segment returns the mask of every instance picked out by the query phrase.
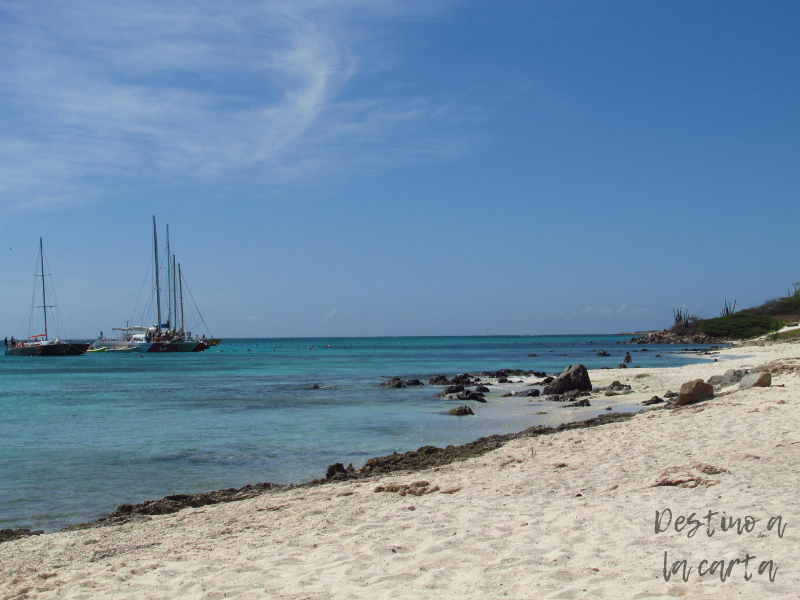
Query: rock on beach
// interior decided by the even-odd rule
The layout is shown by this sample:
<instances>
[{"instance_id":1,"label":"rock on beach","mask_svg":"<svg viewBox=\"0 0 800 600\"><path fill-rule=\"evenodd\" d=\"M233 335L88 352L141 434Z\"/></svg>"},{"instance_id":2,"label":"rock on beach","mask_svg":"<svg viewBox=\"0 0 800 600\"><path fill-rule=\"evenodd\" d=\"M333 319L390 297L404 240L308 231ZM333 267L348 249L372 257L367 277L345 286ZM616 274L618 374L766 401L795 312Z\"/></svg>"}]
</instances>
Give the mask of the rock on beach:
<instances>
[{"instance_id":1,"label":"rock on beach","mask_svg":"<svg viewBox=\"0 0 800 600\"><path fill-rule=\"evenodd\" d=\"M701 379L698 379L682 384L675 404L680 406L693 404L709 398L713 397L714 393L713 386Z\"/></svg>"},{"instance_id":2,"label":"rock on beach","mask_svg":"<svg viewBox=\"0 0 800 600\"><path fill-rule=\"evenodd\" d=\"M545 388L543 393L547 395L560 394L574 390L583 391L592 391L592 386L587 369L581 363L576 365L567 367L564 371L555 377Z\"/></svg>"}]
</instances>

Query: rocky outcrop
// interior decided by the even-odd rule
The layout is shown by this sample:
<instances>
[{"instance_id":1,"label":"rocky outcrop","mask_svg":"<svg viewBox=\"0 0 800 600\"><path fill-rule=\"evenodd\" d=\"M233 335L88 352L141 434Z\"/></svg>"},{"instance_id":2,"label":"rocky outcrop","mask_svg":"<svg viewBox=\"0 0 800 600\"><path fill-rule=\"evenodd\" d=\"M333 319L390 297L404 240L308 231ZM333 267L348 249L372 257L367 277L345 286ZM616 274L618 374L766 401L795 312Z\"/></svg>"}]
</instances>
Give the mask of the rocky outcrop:
<instances>
[{"instance_id":1,"label":"rocky outcrop","mask_svg":"<svg viewBox=\"0 0 800 600\"><path fill-rule=\"evenodd\" d=\"M631 338L627 343L642 344L708 344L713 342L714 338L704 333L698 333L681 336L665 329L658 332L652 332L637 336Z\"/></svg>"},{"instance_id":2,"label":"rocky outcrop","mask_svg":"<svg viewBox=\"0 0 800 600\"><path fill-rule=\"evenodd\" d=\"M448 385L449 381L446 375L442 374L438 374L440 375L436 375L429 380L429 385Z\"/></svg>"},{"instance_id":3,"label":"rocky outcrop","mask_svg":"<svg viewBox=\"0 0 800 600\"><path fill-rule=\"evenodd\" d=\"M641 405L646 406L663 403L664 401L663 399L657 396L653 396L648 400L646 400L640 403Z\"/></svg>"},{"instance_id":4,"label":"rocky outcrop","mask_svg":"<svg viewBox=\"0 0 800 600\"><path fill-rule=\"evenodd\" d=\"M713 397L714 391L712 386L701 379L697 379L692 381L682 384L676 403L679 406L689 405Z\"/></svg>"},{"instance_id":5,"label":"rocky outcrop","mask_svg":"<svg viewBox=\"0 0 800 600\"><path fill-rule=\"evenodd\" d=\"M581 364L568 367L546 386L543 393L547 395L560 394L573 390L586 391L591 391L592 386L587 369Z\"/></svg>"},{"instance_id":6,"label":"rocky outcrop","mask_svg":"<svg viewBox=\"0 0 800 600\"><path fill-rule=\"evenodd\" d=\"M12 541L26 537L40 535L45 532L42 530L32 531L27 528L20 528L16 529L4 529L0 530L0 543L10 541Z\"/></svg>"},{"instance_id":7,"label":"rocky outcrop","mask_svg":"<svg viewBox=\"0 0 800 600\"><path fill-rule=\"evenodd\" d=\"M597 352L597 357L609 357L610 355L609 353L603 350L601 350L598 354Z\"/></svg>"},{"instance_id":8,"label":"rocky outcrop","mask_svg":"<svg viewBox=\"0 0 800 600\"><path fill-rule=\"evenodd\" d=\"M483 385L478 385L475 390L477 392L482 393L486 393L491 392L489 388Z\"/></svg>"},{"instance_id":9,"label":"rocky outcrop","mask_svg":"<svg viewBox=\"0 0 800 600\"><path fill-rule=\"evenodd\" d=\"M563 402L572 401L579 397L586 396L590 396L590 392L577 390L573 390L562 394L558 394L550 395L547 399L552 402Z\"/></svg>"},{"instance_id":10,"label":"rocky outcrop","mask_svg":"<svg viewBox=\"0 0 800 600\"><path fill-rule=\"evenodd\" d=\"M468 405L463 405L458 407L453 408L448 411L448 414L457 416L474 415L473 411Z\"/></svg>"},{"instance_id":11,"label":"rocky outcrop","mask_svg":"<svg viewBox=\"0 0 800 600\"><path fill-rule=\"evenodd\" d=\"M578 401L571 403L563 405L563 407L590 407L591 405L588 399L583 399Z\"/></svg>"},{"instance_id":12,"label":"rocky outcrop","mask_svg":"<svg viewBox=\"0 0 800 600\"><path fill-rule=\"evenodd\" d=\"M468 390L461 385L451 385L443 391L433 396L435 397L450 400L472 400L480 402L486 402L486 400L482 393L474 391Z\"/></svg>"},{"instance_id":13,"label":"rocky outcrop","mask_svg":"<svg viewBox=\"0 0 800 600\"><path fill-rule=\"evenodd\" d=\"M393 378L384 381L379 384L380 387L395 389L396 388L404 388L403 381L399 378Z\"/></svg>"},{"instance_id":14,"label":"rocky outcrop","mask_svg":"<svg viewBox=\"0 0 800 600\"><path fill-rule=\"evenodd\" d=\"M449 395L457 394L457 393L466 391L463 385L450 385L443 391L434 395L434 397L443 398Z\"/></svg>"},{"instance_id":15,"label":"rocky outcrop","mask_svg":"<svg viewBox=\"0 0 800 600\"><path fill-rule=\"evenodd\" d=\"M525 390L517 393L516 395L519 397L539 397L540 395L540 390L535 388L533 389Z\"/></svg>"},{"instance_id":16,"label":"rocky outcrop","mask_svg":"<svg viewBox=\"0 0 800 600\"><path fill-rule=\"evenodd\" d=\"M478 374L482 377L497 378L513 376L521 377L525 376L546 377L546 373L531 370L513 369L503 369L496 371L485 371Z\"/></svg>"},{"instance_id":17,"label":"rocky outcrop","mask_svg":"<svg viewBox=\"0 0 800 600\"><path fill-rule=\"evenodd\" d=\"M254 497L276 487L283 487L270 483L264 483L253 485L247 485L238 489L232 488L197 494L178 494L167 496L158 500L149 500L135 505L127 504L120 505L108 518L114 522L123 522L134 515L161 515L174 513L188 507L197 508L204 506L242 500Z\"/></svg>"},{"instance_id":18,"label":"rocky outcrop","mask_svg":"<svg viewBox=\"0 0 800 600\"><path fill-rule=\"evenodd\" d=\"M458 385L469 386L473 385L473 379L470 374L466 373L467 374L459 374L454 376L450 383L453 385Z\"/></svg>"},{"instance_id":19,"label":"rocky outcrop","mask_svg":"<svg viewBox=\"0 0 800 600\"><path fill-rule=\"evenodd\" d=\"M380 383L379 386L385 388L396 389L408 387L419 386L425 385L418 379L406 380L405 381L398 377L393 377L395 378L388 379Z\"/></svg>"}]
</instances>

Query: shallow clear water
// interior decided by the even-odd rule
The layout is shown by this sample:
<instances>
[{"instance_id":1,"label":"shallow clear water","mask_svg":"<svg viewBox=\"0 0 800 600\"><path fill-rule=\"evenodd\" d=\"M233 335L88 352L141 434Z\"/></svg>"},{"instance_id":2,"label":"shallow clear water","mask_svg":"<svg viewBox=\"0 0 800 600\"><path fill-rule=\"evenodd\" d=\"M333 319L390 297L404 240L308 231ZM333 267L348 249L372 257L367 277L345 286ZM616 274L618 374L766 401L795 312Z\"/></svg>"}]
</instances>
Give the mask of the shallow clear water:
<instances>
[{"instance_id":1,"label":"shallow clear water","mask_svg":"<svg viewBox=\"0 0 800 600\"><path fill-rule=\"evenodd\" d=\"M361 466L368 458L430 445L462 444L484 435L522 430L545 419L491 394L486 405L475 406L475 417L455 418L445 413L454 405L431 397L442 388L383 389L377 386L386 375L427 380L433 375L513 368L533 369L553 374L578 361L590 368L619 365L626 350L642 349L616 343L627 338L608 336L522 337L231 339L201 354L142 355L97 353L78 357L0 357L0 528L21 527L50 530L107 515L122 503L135 503L175 493L191 493L261 482L296 483L323 476L327 465L337 462ZM650 352L633 352L635 366L678 366L704 359L676 352L676 347L649 346ZM610 358L595 357L600 348L612 353Z\"/></svg>"}]
</instances>

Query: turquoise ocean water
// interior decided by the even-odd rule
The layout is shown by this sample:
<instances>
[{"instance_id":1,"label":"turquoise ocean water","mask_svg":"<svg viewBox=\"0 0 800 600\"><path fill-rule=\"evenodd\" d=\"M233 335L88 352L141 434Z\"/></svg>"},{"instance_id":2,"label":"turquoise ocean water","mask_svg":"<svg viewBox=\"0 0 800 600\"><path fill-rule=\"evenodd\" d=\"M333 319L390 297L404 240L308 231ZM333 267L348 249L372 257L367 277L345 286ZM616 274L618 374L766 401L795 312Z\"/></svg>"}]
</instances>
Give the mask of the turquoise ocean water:
<instances>
[{"instance_id":1,"label":"turquoise ocean water","mask_svg":"<svg viewBox=\"0 0 800 600\"><path fill-rule=\"evenodd\" d=\"M550 417L534 416L535 402L520 410L489 393L486 405L474 403L475 417L458 418L445 414L454 404L431 397L440 387L385 389L378 386L386 375L427 380L433 375L520 368L555 373L578 361L590 368L618 365L626 351L641 348L617 343L628 338L616 336L557 336L549 337L489 337L230 339L202 354L118 355L100 353L74 357L0 357L0 528L21 527L49 530L105 516L122 503L135 503L176 493L192 493L262 482L297 483L324 476L326 466L337 461L359 467L370 457L412 450L424 445L461 444L489 434L519 431ZM704 359L676 352L676 347L649 346L650 352L633 353L635 366L678 366ZM597 358L600 348L612 353L610 358Z\"/></svg>"}]
</instances>

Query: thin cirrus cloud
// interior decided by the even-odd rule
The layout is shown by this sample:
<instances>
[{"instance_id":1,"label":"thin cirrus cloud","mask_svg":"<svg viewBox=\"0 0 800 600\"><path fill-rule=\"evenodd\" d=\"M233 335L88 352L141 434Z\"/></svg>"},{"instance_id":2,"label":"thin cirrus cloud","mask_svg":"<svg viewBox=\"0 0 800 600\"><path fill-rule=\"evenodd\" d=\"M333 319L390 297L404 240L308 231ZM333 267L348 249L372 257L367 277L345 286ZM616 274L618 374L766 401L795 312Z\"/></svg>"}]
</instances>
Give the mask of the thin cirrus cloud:
<instances>
[{"instance_id":1,"label":"thin cirrus cloud","mask_svg":"<svg viewBox=\"0 0 800 600\"><path fill-rule=\"evenodd\" d=\"M407 18L432 18L451 3L337 2L160 3L149 1L114 3L87 1L30 3L0 0L0 108L6 116L0 124L0 204L31 208L73 201L90 194L100 180L136 177L186 177L210 181L250 168L288 179L335 167L338 160L354 161L357 147L372 165L453 155L456 147L443 136L414 136L408 132L437 131L424 125L448 120L448 109L423 98L349 93L346 101L337 99L355 75L368 35L359 35L366 25Z\"/></svg>"}]
</instances>

